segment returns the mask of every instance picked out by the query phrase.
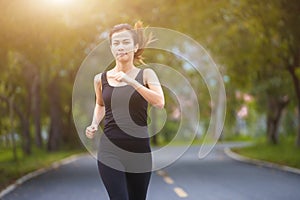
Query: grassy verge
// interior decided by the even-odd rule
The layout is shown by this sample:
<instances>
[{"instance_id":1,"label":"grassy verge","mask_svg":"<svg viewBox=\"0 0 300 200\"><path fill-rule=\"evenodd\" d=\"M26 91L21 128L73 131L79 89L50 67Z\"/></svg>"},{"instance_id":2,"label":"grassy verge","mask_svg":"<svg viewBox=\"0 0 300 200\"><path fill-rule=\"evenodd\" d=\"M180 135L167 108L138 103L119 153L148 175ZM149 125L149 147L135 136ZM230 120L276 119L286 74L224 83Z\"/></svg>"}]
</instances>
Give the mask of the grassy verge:
<instances>
[{"instance_id":1,"label":"grassy verge","mask_svg":"<svg viewBox=\"0 0 300 200\"><path fill-rule=\"evenodd\" d=\"M192 142L190 141L183 140L169 141L165 141L160 138L158 140L158 145L154 145L152 142L152 146L162 147L167 145L170 144L173 146L185 146L189 144L193 145L197 145L211 144L216 142L215 139L209 137L205 138L206 137L202 137L200 138L195 138ZM225 138L221 138L217 140L218 143L227 142L252 142L254 137L241 135L240 136L230 137Z\"/></svg>"},{"instance_id":2,"label":"grassy verge","mask_svg":"<svg viewBox=\"0 0 300 200\"><path fill-rule=\"evenodd\" d=\"M157 145L155 145L152 143L151 142L152 147L163 147L169 145L174 146L178 146L195 145L199 145L203 144L203 139L195 139L192 141L184 140L168 141L159 140Z\"/></svg>"},{"instance_id":3,"label":"grassy verge","mask_svg":"<svg viewBox=\"0 0 300 200\"><path fill-rule=\"evenodd\" d=\"M266 161L297 168L300 168L300 148L295 147L295 140L293 139L281 139L279 144L277 145L268 144L266 141L260 141L255 143L255 145L247 147L241 148L235 148L231 150L241 155L252 158Z\"/></svg>"},{"instance_id":4,"label":"grassy verge","mask_svg":"<svg viewBox=\"0 0 300 200\"><path fill-rule=\"evenodd\" d=\"M240 134L241 135L230 135L222 138L221 140L225 142L252 142L253 140L253 136L248 135L244 135Z\"/></svg>"},{"instance_id":5,"label":"grassy verge","mask_svg":"<svg viewBox=\"0 0 300 200\"><path fill-rule=\"evenodd\" d=\"M50 166L54 162L67 157L71 155L83 152L83 150L67 150L56 152L49 153L43 150L34 149L32 155L28 156L23 156L20 150L17 151L18 159L16 162L13 158L13 155L11 149L0 149L0 191L6 187L17 179L28 173L41 168Z\"/></svg>"}]
</instances>

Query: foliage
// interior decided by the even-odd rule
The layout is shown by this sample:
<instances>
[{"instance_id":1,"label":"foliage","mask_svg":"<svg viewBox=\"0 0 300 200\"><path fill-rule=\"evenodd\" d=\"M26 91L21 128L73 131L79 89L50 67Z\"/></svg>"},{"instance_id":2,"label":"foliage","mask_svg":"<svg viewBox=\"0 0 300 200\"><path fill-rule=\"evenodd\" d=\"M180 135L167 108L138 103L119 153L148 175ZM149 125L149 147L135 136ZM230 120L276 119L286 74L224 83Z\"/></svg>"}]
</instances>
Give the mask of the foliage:
<instances>
[{"instance_id":1,"label":"foliage","mask_svg":"<svg viewBox=\"0 0 300 200\"><path fill-rule=\"evenodd\" d=\"M263 160L283 165L285 165L293 167L300 168L300 151L294 144L295 137L284 137L286 138L281 138L281 143L278 145L274 145L266 143L266 140L262 140L256 143L252 146L241 148L236 148L232 150L242 155L252 158L260 160Z\"/></svg>"},{"instance_id":2,"label":"foliage","mask_svg":"<svg viewBox=\"0 0 300 200\"><path fill-rule=\"evenodd\" d=\"M236 122L236 114L238 110L245 102L236 99L235 95L237 91L252 95L256 102L248 106L253 112L248 118L248 123L255 127L256 120L270 111L267 104L270 99L286 95L290 97L292 103L287 112L294 117L294 109L297 104L295 93L291 90L292 80L286 68L292 61L299 46L299 16L297 10L299 6L299 1L295 0L254 1L250 0L233 1L209 1L205 0L177 1L166 0L158 1L148 1L144 0L104 1L91 0L87 2L75 0L69 5L58 5L46 1L28 0L15 0L7 1L1 0L0 5L3 11L0 21L1 30L0 37L0 71L0 96L7 100L13 95L15 96L15 109L20 111L23 115L14 114L14 122L10 123L9 117L9 110L4 100L0 102L2 115L0 136L5 136L12 130L9 124L14 124L16 132L24 139L24 126L29 122L29 132L27 140L35 140L38 131L34 131L39 122L43 132L47 132L47 139L54 131L59 139L53 143L61 143L57 147L67 144L79 144L71 117L71 96L73 83L78 69L85 56L101 41L105 38L110 27L117 23L132 23L141 18L146 25L168 28L182 32L190 36L206 48L217 63L220 71L226 80L227 100L227 110L225 134L232 132ZM161 62L173 67L189 78L198 95L201 118L204 124L209 124L210 110L209 104L210 97L202 78L192 71L183 70L183 62L171 55L153 51L147 54L146 62ZM40 109L34 115L32 111L35 106ZM167 94L165 98L171 100L171 95ZM60 127L55 132L52 127ZM299 74L297 68L294 74ZM172 106L177 105L171 101ZM289 116L286 120L294 118ZM55 121L58 117L62 120ZM40 117L40 122L35 120Z\"/></svg>"}]
</instances>

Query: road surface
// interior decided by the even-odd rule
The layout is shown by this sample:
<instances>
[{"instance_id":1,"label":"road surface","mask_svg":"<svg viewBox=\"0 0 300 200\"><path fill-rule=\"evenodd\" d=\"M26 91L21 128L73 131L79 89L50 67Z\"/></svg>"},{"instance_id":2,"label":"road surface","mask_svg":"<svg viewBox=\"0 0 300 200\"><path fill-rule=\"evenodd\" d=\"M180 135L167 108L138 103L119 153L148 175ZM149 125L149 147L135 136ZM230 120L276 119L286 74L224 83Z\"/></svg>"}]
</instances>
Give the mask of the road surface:
<instances>
[{"instance_id":1,"label":"road surface","mask_svg":"<svg viewBox=\"0 0 300 200\"><path fill-rule=\"evenodd\" d=\"M198 160L197 155L200 147L192 146L181 158L171 165L159 171L153 172L149 188L148 200L178 200L182 199L195 200L279 200L287 199L290 200L300 200L300 175L282 171L239 162L231 159L224 154L224 148L233 144L218 144L206 159ZM91 156L86 155L71 163L59 167L46 173L27 181L2 198L2 200L97 200L107 200L108 198L104 187L97 170L96 161ZM175 149L181 147L173 147Z\"/></svg>"}]
</instances>

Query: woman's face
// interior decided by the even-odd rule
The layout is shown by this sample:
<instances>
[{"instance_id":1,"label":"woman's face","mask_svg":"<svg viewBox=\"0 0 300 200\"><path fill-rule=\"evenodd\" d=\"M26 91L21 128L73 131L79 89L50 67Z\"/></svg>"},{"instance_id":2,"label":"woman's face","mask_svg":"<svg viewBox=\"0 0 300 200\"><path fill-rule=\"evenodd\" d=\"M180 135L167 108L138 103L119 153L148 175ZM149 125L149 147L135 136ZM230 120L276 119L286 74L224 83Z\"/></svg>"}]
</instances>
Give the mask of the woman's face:
<instances>
[{"instance_id":1,"label":"woman's face","mask_svg":"<svg viewBox=\"0 0 300 200\"><path fill-rule=\"evenodd\" d=\"M131 60L133 60L134 54L134 52L136 49L131 33L127 30L122 30L124 31L117 32L112 35L111 40L111 49L112 53L116 60L120 61L121 62L127 62Z\"/></svg>"}]
</instances>

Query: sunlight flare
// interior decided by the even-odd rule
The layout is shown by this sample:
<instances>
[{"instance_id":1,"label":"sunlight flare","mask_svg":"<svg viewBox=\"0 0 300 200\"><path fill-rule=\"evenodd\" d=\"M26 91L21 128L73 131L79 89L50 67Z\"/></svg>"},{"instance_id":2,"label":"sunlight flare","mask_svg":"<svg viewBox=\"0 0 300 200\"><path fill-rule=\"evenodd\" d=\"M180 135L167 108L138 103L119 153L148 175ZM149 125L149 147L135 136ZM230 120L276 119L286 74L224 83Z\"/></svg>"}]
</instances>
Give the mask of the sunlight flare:
<instances>
[{"instance_id":1,"label":"sunlight flare","mask_svg":"<svg viewBox=\"0 0 300 200\"><path fill-rule=\"evenodd\" d=\"M71 4L74 0L45 0L49 3L55 5L67 5Z\"/></svg>"}]
</instances>

